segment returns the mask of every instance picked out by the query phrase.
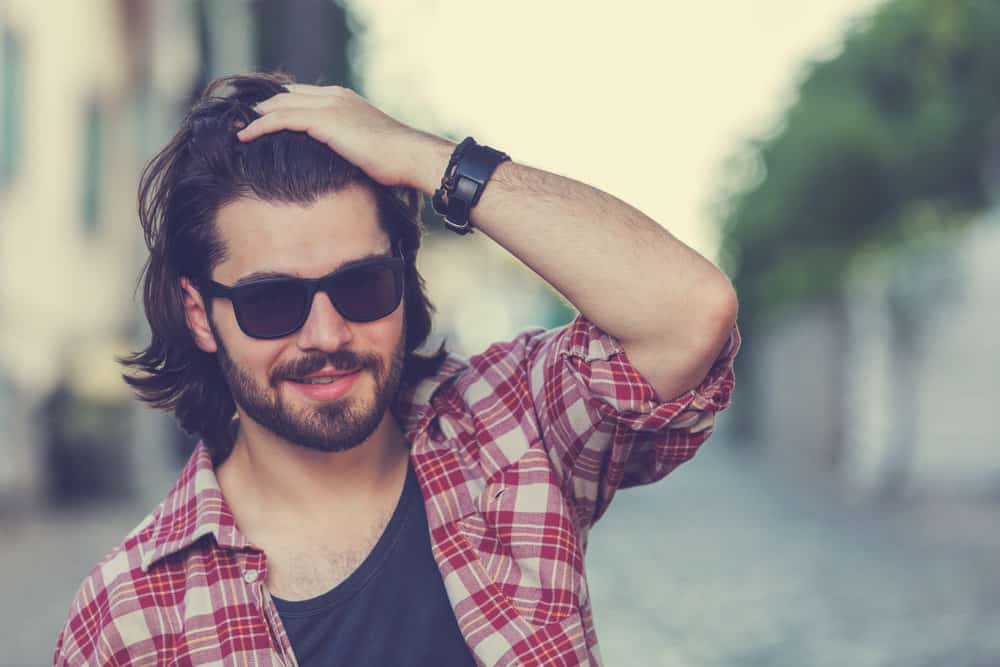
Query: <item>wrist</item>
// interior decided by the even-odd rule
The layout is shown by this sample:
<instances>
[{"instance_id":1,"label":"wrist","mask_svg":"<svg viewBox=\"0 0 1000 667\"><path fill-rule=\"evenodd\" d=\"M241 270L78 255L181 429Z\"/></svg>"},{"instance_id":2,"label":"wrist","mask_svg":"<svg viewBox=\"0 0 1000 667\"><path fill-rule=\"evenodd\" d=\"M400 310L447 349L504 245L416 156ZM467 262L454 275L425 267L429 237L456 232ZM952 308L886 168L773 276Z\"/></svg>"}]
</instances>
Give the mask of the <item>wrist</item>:
<instances>
[{"instance_id":1,"label":"wrist","mask_svg":"<svg viewBox=\"0 0 1000 667\"><path fill-rule=\"evenodd\" d=\"M406 184L431 197L440 184L441 179L457 144L433 135L421 133L411 150L411 157L410 162L412 169Z\"/></svg>"},{"instance_id":2,"label":"wrist","mask_svg":"<svg viewBox=\"0 0 1000 667\"><path fill-rule=\"evenodd\" d=\"M477 205L485 186L499 165L510 160L508 155L491 147L477 144L472 136L467 136L454 150L442 178L440 187L431 198L435 212L442 217L447 228L461 235L469 234L474 230L470 219L471 209Z\"/></svg>"}]
</instances>

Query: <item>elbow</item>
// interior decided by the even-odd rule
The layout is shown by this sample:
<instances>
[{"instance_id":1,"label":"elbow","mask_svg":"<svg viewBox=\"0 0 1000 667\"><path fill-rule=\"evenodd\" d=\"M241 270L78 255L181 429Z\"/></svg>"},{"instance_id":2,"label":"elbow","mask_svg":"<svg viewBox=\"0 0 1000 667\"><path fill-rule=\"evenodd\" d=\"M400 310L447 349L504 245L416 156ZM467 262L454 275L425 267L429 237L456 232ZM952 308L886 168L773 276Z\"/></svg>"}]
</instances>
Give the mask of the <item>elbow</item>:
<instances>
[{"instance_id":1,"label":"elbow","mask_svg":"<svg viewBox=\"0 0 1000 667\"><path fill-rule=\"evenodd\" d=\"M737 323L739 307L739 300L735 289L727 277L723 276L720 286L716 290L716 294L711 300L709 330L715 332L718 338L720 347L727 340L733 328Z\"/></svg>"},{"instance_id":2,"label":"elbow","mask_svg":"<svg viewBox=\"0 0 1000 667\"><path fill-rule=\"evenodd\" d=\"M727 287L724 299L724 306L727 326L725 327L727 331L731 329L735 326L738 318L739 305L739 301L737 293L733 285L727 278L726 283Z\"/></svg>"}]
</instances>

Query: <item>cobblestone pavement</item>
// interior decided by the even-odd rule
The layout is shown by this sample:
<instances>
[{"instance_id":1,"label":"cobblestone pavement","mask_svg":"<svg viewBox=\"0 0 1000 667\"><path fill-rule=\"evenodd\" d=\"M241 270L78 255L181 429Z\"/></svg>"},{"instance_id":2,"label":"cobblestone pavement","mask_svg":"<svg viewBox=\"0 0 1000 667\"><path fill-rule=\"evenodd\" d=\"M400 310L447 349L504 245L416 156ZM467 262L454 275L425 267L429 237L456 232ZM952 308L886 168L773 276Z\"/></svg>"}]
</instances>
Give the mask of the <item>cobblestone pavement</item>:
<instances>
[{"instance_id":1,"label":"cobblestone pavement","mask_svg":"<svg viewBox=\"0 0 1000 667\"><path fill-rule=\"evenodd\" d=\"M1000 666L1000 540L993 517L1000 516L1000 506L988 507L977 523L955 509L929 515L833 502L827 494L792 483L788 477L758 460L748 460L713 441L693 460L656 485L621 492L591 535L587 566L598 632L606 665L726 666ZM0 518L0 666L50 665L54 640L78 584L91 565L150 509L120 505L46 514L32 522Z\"/></svg>"}]
</instances>

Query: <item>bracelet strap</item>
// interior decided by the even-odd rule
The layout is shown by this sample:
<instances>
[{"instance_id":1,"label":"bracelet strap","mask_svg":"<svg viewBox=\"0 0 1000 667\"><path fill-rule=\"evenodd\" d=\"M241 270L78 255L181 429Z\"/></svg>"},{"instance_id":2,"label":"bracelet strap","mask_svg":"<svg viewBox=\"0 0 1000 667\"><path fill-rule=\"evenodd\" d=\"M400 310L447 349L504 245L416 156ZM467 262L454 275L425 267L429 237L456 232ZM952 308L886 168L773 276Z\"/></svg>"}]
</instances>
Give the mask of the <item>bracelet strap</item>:
<instances>
[{"instance_id":1,"label":"bracelet strap","mask_svg":"<svg viewBox=\"0 0 1000 667\"><path fill-rule=\"evenodd\" d=\"M472 232L472 227L469 217L470 210L478 203L486 183L499 164L510 159L508 155L487 146L476 144L472 136L468 136L455 149L443 176L441 186L434 194L432 199L433 207L438 214L444 216L445 225L454 232L465 235Z\"/></svg>"}]
</instances>

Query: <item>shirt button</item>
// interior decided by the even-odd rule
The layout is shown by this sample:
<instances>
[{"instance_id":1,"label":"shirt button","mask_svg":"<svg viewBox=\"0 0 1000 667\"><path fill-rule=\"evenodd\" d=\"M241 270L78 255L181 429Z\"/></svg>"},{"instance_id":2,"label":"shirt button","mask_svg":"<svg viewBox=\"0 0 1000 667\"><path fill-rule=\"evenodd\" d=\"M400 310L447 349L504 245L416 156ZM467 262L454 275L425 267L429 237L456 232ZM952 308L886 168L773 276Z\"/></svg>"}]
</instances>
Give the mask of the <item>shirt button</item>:
<instances>
[{"instance_id":1,"label":"shirt button","mask_svg":"<svg viewBox=\"0 0 1000 667\"><path fill-rule=\"evenodd\" d=\"M259 578L259 574L258 570L254 569L249 569L244 572L243 577L244 581L248 584L252 584L256 582Z\"/></svg>"}]
</instances>

